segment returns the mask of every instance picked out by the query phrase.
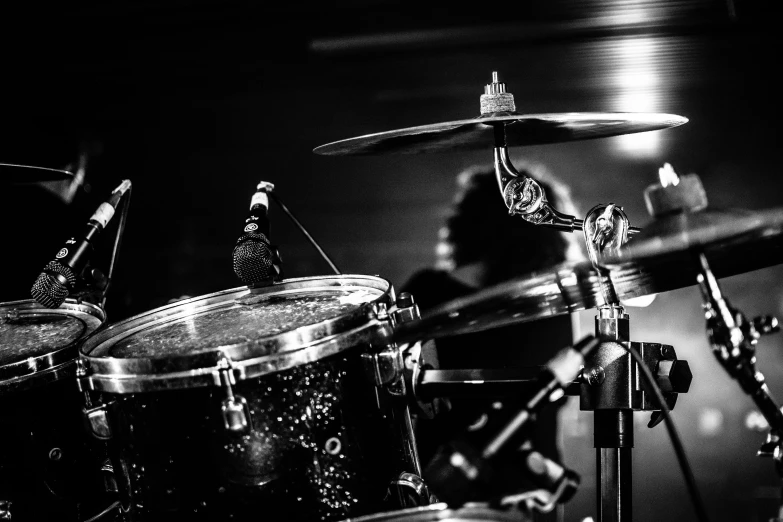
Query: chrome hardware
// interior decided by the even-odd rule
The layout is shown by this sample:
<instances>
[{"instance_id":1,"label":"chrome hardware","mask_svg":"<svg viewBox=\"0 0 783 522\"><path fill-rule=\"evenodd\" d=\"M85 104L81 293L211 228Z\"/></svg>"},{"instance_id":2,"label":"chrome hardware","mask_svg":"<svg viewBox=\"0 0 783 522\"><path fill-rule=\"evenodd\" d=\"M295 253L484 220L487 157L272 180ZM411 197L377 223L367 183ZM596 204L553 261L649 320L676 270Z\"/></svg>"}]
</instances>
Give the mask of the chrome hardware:
<instances>
[{"instance_id":1,"label":"chrome hardware","mask_svg":"<svg viewBox=\"0 0 783 522\"><path fill-rule=\"evenodd\" d=\"M87 407L83 409L83 414L88 430L96 439L103 440L109 440L114 436L109 417L108 409L115 403L112 401L95 407Z\"/></svg>"},{"instance_id":2,"label":"chrome hardware","mask_svg":"<svg viewBox=\"0 0 783 522\"><path fill-rule=\"evenodd\" d=\"M225 428L232 433L245 433L252 428L252 421L249 406L245 398L239 395L235 395L233 391L233 387L236 383L234 372L231 362L227 357L224 356L219 359L215 376L218 385L222 386L225 393L226 397L221 404L221 411Z\"/></svg>"},{"instance_id":3,"label":"chrome hardware","mask_svg":"<svg viewBox=\"0 0 783 522\"><path fill-rule=\"evenodd\" d=\"M400 508L410 508L423 506L431 503L431 496L428 487L422 478L413 473L403 472L396 479L391 482L386 496L395 498Z\"/></svg>"},{"instance_id":4,"label":"chrome hardware","mask_svg":"<svg viewBox=\"0 0 783 522\"><path fill-rule=\"evenodd\" d=\"M501 135L503 144L496 143L494 151L494 166L500 191L511 215L518 215L529 222L554 228L562 231L571 232L582 229L582 221L558 211L549 205L546 195L538 182L519 173L511 163L505 143L505 135L502 128L496 127L496 142Z\"/></svg>"},{"instance_id":5,"label":"chrome hardware","mask_svg":"<svg viewBox=\"0 0 783 522\"><path fill-rule=\"evenodd\" d=\"M12 501L6 500L0 500L0 521L7 520L12 520L11 513L11 509Z\"/></svg>"},{"instance_id":6,"label":"chrome hardware","mask_svg":"<svg viewBox=\"0 0 783 522\"><path fill-rule=\"evenodd\" d=\"M389 316L387 304L383 302L375 302L373 308L374 314L379 321L384 321L389 320Z\"/></svg>"},{"instance_id":7,"label":"chrome hardware","mask_svg":"<svg viewBox=\"0 0 783 522\"><path fill-rule=\"evenodd\" d=\"M403 372L403 360L401 351L394 346L390 346L379 352L375 353L366 353L362 354L362 359L366 370L372 382L377 386L384 386L399 381L405 382L401 380Z\"/></svg>"},{"instance_id":8,"label":"chrome hardware","mask_svg":"<svg viewBox=\"0 0 783 522\"><path fill-rule=\"evenodd\" d=\"M391 312L392 319L395 325L400 324L414 320L420 319L420 312L418 306L414 301L413 296L407 292L401 292L397 300L396 306Z\"/></svg>"},{"instance_id":9,"label":"chrome hardware","mask_svg":"<svg viewBox=\"0 0 783 522\"><path fill-rule=\"evenodd\" d=\"M594 265L600 262L601 256L608 252L615 253L628 240L629 226L629 221L623 209L613 204L595 206L589 211L584 221L583 230L589 256Z\"/></svg>"}]
</instances>

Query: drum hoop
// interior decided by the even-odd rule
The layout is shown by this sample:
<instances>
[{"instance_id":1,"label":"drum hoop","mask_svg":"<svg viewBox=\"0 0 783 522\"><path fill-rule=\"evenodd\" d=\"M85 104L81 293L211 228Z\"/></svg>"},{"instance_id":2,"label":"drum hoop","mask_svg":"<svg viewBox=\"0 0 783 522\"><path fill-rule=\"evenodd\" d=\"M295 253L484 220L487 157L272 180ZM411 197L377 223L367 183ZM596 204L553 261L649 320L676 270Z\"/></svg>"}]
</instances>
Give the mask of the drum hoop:
<instances>
[{"instance_id":1,"label":"drum hoop","mask_svg":"<svg viewBox=\"0 0 783 522\"><path fill-rule=\"evenodd\" d=\"M186 387L215 385L218 365L222 359L229 359L236 380L247 379L313 361L337 353L358 343L387 338L391 331L391 321L378 320L377 313L380 303L390 307L395 301L393 286L386 280L375 276L355 275L319 276L284 280L273 285L252 288L240 287L193 298L143 313L108 327L83 343L80 350L80 358L86 370L86 376L83 380L91 389L124 393ZM329 319L258 339L252 342L216 347L208 351L192 354L156 357L118 358L89 355L99 350L104 351L123 339L145 329L189 316L232 305L236 299L254 295L296 293L300 291L335 287L361 287L379 289L382 294L372 301L357 306L355 310Z\"/></svg>"},{"instance_id":2,"label":"drum hoop","mask_svg":"<svg viewBox=\"0 0 783 522\"><path fill-rule=\"evenodd\" d=\"M242 381L285 370L301 365L318 361L326 357L340 353L358 344L385 339L391 335L390 324L375 320L348 332L337 334L301 349L270 356L264 356L232 362L231 369L235 381ZM91 390L119 394L147 392L197 387L220 386L220 368L217 364L197 368L160 373L153 371L146 373L122 372L122 365L115 362L115 365L100 365L91 363L90 374L81 380ZM109 370L102 374L101 370Z\"/></svg>"},{"instance_id":3,"label":"drum hoop","mask_svg":"<svg viewBox=\"0 0 783 522\"><path fill-rule=\"evenodd\" d=\"M59 308L53 309L45 308L33 300L23 300L0 303L0 309L15 309L28 316L37 314L58 315L73 317L83 321L86 325L85 332L71 343L47 353L34 357L29 357L15 362L0 366L0 390L22 387L20 381L31 381L36 380L36 376L42 375L52 369L61 367L76 360L78 355L78 346L105 324L106 316L103 309L91 303L81 302L71 299L67 299Z\"/></svg>"}]
</instances>

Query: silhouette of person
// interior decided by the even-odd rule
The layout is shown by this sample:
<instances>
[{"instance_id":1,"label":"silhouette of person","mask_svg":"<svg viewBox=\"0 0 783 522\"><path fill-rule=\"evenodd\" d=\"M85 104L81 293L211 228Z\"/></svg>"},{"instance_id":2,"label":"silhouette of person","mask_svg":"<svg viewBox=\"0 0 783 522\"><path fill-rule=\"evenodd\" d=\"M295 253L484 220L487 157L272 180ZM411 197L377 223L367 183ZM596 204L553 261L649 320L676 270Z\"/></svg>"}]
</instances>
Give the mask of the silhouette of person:
<instances>
[{"instance_id":1,"label":"silhouette of person","mask_svg":"<svg viewBox=\"0 0 783 522\"><path fill-rule=\"evenodd\" d=\"M418 270L400 289L411 293L422 313L435 306L491 286L566 262L585 259L574 235L531 224L516 216L509 215L492 168L472 167L457 176L457 189L450 213L440 231L435 266ZM426 354L441 369L488 369L543 366L557 351L573 343L571 317L566 315L435 340L436 355ZM454 437L456 430L463 432L471 446L479 450L505 426L523 403L518 400L499 400L457 397L448 399L451 409L431 419L416 419L416 434L422 467L426 468L442 445ZM560 461L557 439L557 404L545 408L525 434L535 450L556 461ZM530 164L519 172L538 180L555 209L574 215L579 215L570 197L568 188L543 167ZM497 489L511 494L525 491L532 485L524 479L509 482L505 474Z\"/></svg>"}]
</instances>

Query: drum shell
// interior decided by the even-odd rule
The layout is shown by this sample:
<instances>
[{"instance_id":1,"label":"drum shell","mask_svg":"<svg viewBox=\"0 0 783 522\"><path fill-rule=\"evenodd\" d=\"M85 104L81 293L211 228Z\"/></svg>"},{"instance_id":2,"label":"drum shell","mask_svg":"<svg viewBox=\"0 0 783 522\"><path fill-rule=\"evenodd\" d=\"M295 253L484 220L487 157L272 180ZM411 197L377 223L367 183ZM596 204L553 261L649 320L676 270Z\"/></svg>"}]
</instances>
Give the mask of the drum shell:
<instances>
[{"instance_id":1,"label":"drum shell","mask_svg":"<svg viewBox=\"0 0 783 522\"><path fill-rule=\"evenodd\" d=\"M82 397L77 388L75 377L75 365L71 364L69 371L62 370L59 379L48 381L44 378L39 385L11 391L5 390L0 397L0 499L11 501L12 520L33 521L55 519L69 521L77 521L87 518L111 503L101 470L106 455L102 444L88 436L82 421Z\"/></svg>"},{"instance_id":2,"label":"drum shell","mask_svg":"<svg viewBox=\"0 0 783 522\"><path fill-rule=\"evenodd\" d=\"M403 472L418 472L407 406L404 397L391 395L382 387L376 387L369 376L364 355L377 350L365 343L326 358L290 369L239 381L233 387L233 393L247 402L252 426L246 434L234 434L225 428L220 406L226 397L222 387L200 387L129 394L102 393L103 401L113 401L110 408L116 452L114 467L118 479L127 489L131 520L168 520L172 516L202 520L229 519L259 519L259 512L290 520L337 520L395 508L387 492L389 484Z\"/></svg>"},{"instance_id":3,"label":"drum shell","mask_svg":"<svg viewBox=\"0 0 783 522\"><path fill-rule=\"evenodd\" d=\"M6 350L5 364L0 366L0 501L10 502L9 512L12 520L31 521L46 520L81 521L101 511L113 502L102 468L107 459L103 443L93 440L85 429L82 415L83 399L76 382L76 360L79 345L105 323L105 314L100 307L68 299L60 308L49 310L30 300L0 303L3 335L0 339L0 350ZM70 321L80 326L61 335L43 333L47 319Z\"/></svg>"}]
</instances>

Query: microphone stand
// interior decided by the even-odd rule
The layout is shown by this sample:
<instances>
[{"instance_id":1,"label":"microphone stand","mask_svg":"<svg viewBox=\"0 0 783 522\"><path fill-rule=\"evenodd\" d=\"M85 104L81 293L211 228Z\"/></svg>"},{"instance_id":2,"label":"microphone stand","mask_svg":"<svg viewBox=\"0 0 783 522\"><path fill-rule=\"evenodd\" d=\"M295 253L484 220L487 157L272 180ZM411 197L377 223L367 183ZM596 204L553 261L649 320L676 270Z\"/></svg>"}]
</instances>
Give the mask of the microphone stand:
<instances>
[{"instance_id":1,"label":"microphone stand","mask_svg":"<svg viewBox=\"0 0 783 522\"><path fill-rule=\"evenodd\" d=\"M521 448L520 433L542 408L561 397L580 372L585 358L600 346L601 341L593 336L587 336L572 347L562 350L550 361L533 382L527 379L514 379L520 388L535 390L518 412L495 437L488 442L480 452L476 452L460 439L453 440L443 448L425 472L425 478L437 495L452 504L463 504L475 490L488 491L495 477L506 474L498 465L502 458ZM530 509L546 512L551 511L557 503L567 501L579 485L579 478L576 474L533 450L521 455L521 464L528 475L541 487L537 490L502 497L494 502L504 506L524 504ZM424 377L425 369L420 378Z\"/></svg>"}]
</instances>

